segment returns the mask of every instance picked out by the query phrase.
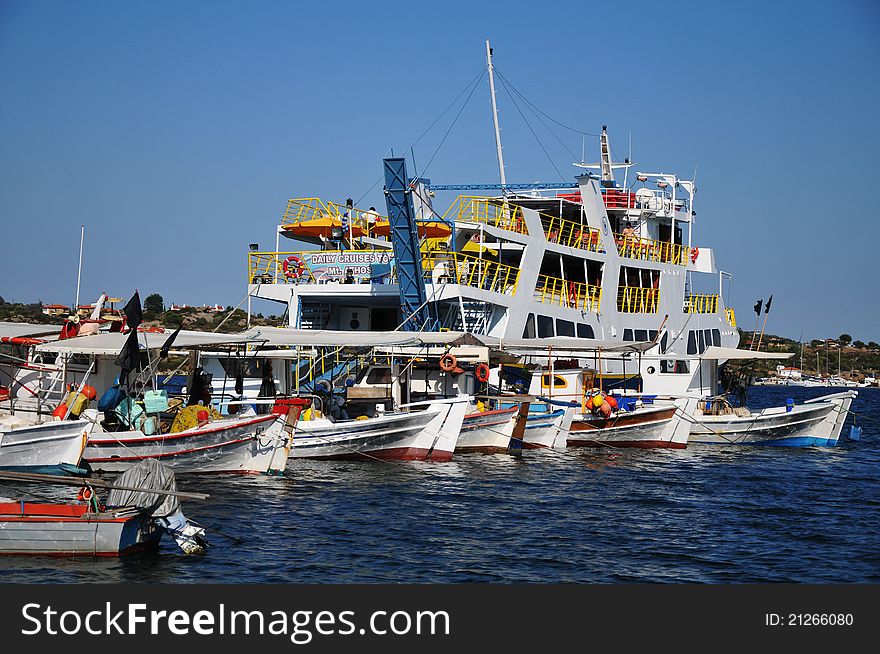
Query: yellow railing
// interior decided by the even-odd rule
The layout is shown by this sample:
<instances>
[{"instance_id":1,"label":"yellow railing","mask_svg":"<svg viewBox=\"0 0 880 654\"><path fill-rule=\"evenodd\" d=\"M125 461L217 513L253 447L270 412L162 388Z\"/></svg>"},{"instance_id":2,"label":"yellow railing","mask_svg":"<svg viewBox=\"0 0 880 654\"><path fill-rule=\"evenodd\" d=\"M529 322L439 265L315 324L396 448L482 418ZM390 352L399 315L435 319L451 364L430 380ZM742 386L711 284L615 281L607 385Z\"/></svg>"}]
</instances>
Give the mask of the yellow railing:
<instances>
[{"instance_id":1,"label":"yellow railing","mask_svg":"<svg viewBox=\"0 0 880 654\"><path fill-rule=\"evenodd\" d=\"M541 219L546 238L549 242L574 248L583 249L594 252L599 252L600 247L599 234L598 230L574 222L543 214L539 214Z\"/></svg>"},{"instance_id":2,"label":"yellow railing","mask_svg":"<svg viewBox=\"0 0 880 654\"><path fill-rule=\"evenodd\" d=\"M509 295L515 294L520 272L519 269L489 260L456 252L442 253L435 252L421 259L426 280L435 283L453 283Z\"/></svg>"},{"instance_id":3,"label":"yellow railing","mask_svg":"<svg viewBox=\"0 0 880 654\"><path fill-rule=\"evenodd\" d=\"M542 303L555 304L560 306L580 309L589 311L598 312L601 298L601 287L583 283L570 281L539 274L535 290L535 295Z\"/></svg>"},{"instance_id":4,"label":"yellow railing","mask_svg":"<svg viewBox=\"0 0 880 654\"><path fill-rule=\"evenodd\" d=\"M621 286L618 289L618 311L626 313L656 313L658 310L659 298L659 289Z\"/></svg>"},{"instance_id":5,"label":"yellow railing","mask_svg":"<svg viewBox=\"0 0 880 654\"><path fill-rule=\"evenodd\" d=\"M657 241L629 235L615 234L614 236L620 256L641 260L687 265L689 261L687 247L681 244L674 244L664 241Z\"/></svg>"},{"instance_id":6,"label":"yellow railing","mask_svg":"<svg viewBox=\"0 0 880 654\"><path fill-rule=\"evenodd\" d=\"M250 284L263 283L312 283L314 280L308 268L303 266L292 267L293 260L288 265L289 275L283 270L283 262L287 261L289 257L297 257L301 260L305 252L252 252L248 252L248 280Z\"/></svg>"},{"instance_id":7,"label":"yellow railing","mask_svg":"<svg viewBox=\"0 0 880 654\"><path fill-rule=\"evenodd\" d=\"M736 327L736 321L735 312L733 308L727 308L725 311L728 324L733 327Z\"/></svg>"},{"instance_id":8,"label":"yellow railing","mask_svg":"<svg viewBox=\"0 0 880 654\"><path fill-rule=\"evenodd\" d=\"M719 294L693 294L685 297L684 312L692 314L699 314L716 313L718 309L719 298Z\"/></svg>"},{"instance_id":9,"label":"yellow railing","mask_svg":"<svg viewBox=\"0 0 880 654\"><path fill-rule=\"evenodd\" d=\"M289 200L281 219L282 228L301 222L323 218L329 218L341 223L346 212L350 210L350 217L353 226L360 227L366 232L368 236L373 236L370 231L376 221L388 221L386 217L375 211L364 210L356 207L349 209L344 205L333 202L326 202L319 198L295 198Z\"/></svg>"},{"instance_id":10,"label":"yellow railing","mask_svg":"<svg viewBox=\"0 0 880 654\"><path fill-rule=\"evenodd\" d=\"M528 234L521 207L505 203L498 199L481 196L459 196L442 217L447 220L454 212L455 220L463 222L475 222L522 234Z\"/></svg>"}]
</instances>

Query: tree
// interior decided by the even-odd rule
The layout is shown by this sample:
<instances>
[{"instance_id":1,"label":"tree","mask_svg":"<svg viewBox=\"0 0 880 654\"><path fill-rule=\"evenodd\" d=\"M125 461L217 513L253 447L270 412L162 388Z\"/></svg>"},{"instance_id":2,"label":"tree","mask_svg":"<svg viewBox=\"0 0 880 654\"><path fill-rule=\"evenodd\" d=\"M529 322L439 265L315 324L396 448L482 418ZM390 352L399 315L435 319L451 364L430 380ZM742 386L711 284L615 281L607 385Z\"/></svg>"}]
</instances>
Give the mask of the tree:
<instances>
[{"instance_id":1,"label":"tree","mask_svg":"<svg viewBox=\"0 0 880 654\"><path fill-rule=\"evenodd\" d=\"M859 340L857 340L853 342L853 346L856 348L860 349L864 349L865 347L865 343Z\"/></svg>"},{"instance_id":2,"label":"tree","mask_svg":"<svg viewBox=\"0 0 880 654\"><path fill-rule=\"evenodd\" d=\"M880 344L877 343L871 340L868 344L868 348L873 350L880 349Z\"/></svg>"},{"instance_id":3,"label":"tree","mask_svg":"<svg viewBox=\"0 0 880 654\"><path fill-rule=\"evenodd\" d=\"M156 293L154 293L146 297L144 304L144 311L156 314L165 312L164 303L162 296Z\"/></svg>"},{"instance_id":4,"label":"tree","mask_svg":"<svg viewBox=\"0 0 880 654\"><path fill-rule=\"evenodd\" d=\"M823 341L819 339L814 339L810 342L810 346L814 348L821 347L819 346L823 345Z\"/></svg>"},{"instance_id":5,"label":"tree","mask_svg":"<svg viewBox=\"0 0 880 654\"><path fill-rule=\"evenodd\" d=\"M841 344L841 345L845 346L852 342L853 339L852 336L846 333L844 333L839 336L838 340Z\"/></svg>"}]
</instances>

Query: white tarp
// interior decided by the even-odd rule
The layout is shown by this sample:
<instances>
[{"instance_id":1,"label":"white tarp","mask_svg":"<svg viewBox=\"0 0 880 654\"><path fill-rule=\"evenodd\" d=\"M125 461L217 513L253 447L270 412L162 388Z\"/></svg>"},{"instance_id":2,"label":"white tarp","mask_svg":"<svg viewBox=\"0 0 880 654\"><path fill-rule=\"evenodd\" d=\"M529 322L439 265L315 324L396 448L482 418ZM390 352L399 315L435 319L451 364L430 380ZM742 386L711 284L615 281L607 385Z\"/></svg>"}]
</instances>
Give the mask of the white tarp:
<instances>
[{"instance_id":1,"label":"white tarp","mask_svg":"<svg viewBox=\"0 0 880 654\"><path fill-rule=\"evenodd\" d=\"M792 353L780 353L762 352L715 346L709 346L702 355L692 357L690 358L705 359L732 360L767 359L787 359L795 355Z\"/></svg>"},{"instance_id":2,"label":"white tarp","mask_svg":"<svg viewBox=\"0 0 880 654\"><path fill-rule=\"evenodd\" d=\"M61 329L60 325L53 325L22 323L7 322L0 322L0 338L19 338L49 336L55 337L60 333Z\"/></svg>"},{"instance_id":3,"label":"white tarp","mask_svg":"<svg viewBox=\"0 0 880 654\"><path fill-rule=\"evenodd\" d=\"M118 355L129 334L113 333L99 333L38 345L36 350L63 353L93 355ZM172 350L179 350L202 347L212 347L232 344L259 343L259 341L243 334L227 334L182 330L173 341ZM159 350L173 333L174 329L166 329L164 333L154 332L139 332L138 337L139 344L142 349Z\"/></svg>"},{"instance_id":4,"label":"white tarp","mask_svg":"<svg viewBox=\"0 0 880 654\"><path fill-rule=\"evenodd\" d=\"M367 347L413 345L419 344L419 334L400 331L362 331L309 330L288 328L266 327L254 327L240 334L270 346L293 347Z\"/></svg>"}]
</instances>

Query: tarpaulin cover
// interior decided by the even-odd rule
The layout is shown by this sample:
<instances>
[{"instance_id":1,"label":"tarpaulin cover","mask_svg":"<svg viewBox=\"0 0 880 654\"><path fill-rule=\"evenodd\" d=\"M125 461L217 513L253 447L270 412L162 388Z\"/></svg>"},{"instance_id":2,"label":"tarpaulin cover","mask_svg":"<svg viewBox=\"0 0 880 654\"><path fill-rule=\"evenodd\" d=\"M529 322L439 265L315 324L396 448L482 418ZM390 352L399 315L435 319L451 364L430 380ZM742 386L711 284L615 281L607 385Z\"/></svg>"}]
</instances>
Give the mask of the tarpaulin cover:
<instances>
[{"instance_id":1,"label":"tarpaulin cover","mask_svg":"<svg viewBox=\"0 0 880 654\"><path fill-rule=\"evenodd\" d=\"M114 481L114 486L132 487L142 489L138 491L122 490L114 487L110 492L106 504L107 508L135 507L157 518L170 516L179 510L180 504L177 497L158 493L153 491L176 491L176 484L173 469L155 459L144 459L130 467L118 478Z\"/></svg>"}]
</instances>

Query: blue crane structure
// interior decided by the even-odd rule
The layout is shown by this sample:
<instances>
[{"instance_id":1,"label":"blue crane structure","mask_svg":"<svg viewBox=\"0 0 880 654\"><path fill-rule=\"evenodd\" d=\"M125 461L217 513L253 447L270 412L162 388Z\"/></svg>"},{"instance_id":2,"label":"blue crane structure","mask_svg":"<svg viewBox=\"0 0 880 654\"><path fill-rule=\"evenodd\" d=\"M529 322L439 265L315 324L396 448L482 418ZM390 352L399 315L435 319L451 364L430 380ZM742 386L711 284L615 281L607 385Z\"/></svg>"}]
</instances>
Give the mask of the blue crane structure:
<instances>
[{"instance_id":1,"label":"blue crane structure","mask_svg":"<svg viewBox=\"0 0 880 654\"><path fill-rule=\"evenodd\" d=\"M405 158L383 158L385 185L384 190L397 275L403 319L402 329L409 331L435 331L439 329L439 321L434 303L429 303L422 269L420 247L412 197L412 189L408 181Z\"/></svg>"}]
</instances>

